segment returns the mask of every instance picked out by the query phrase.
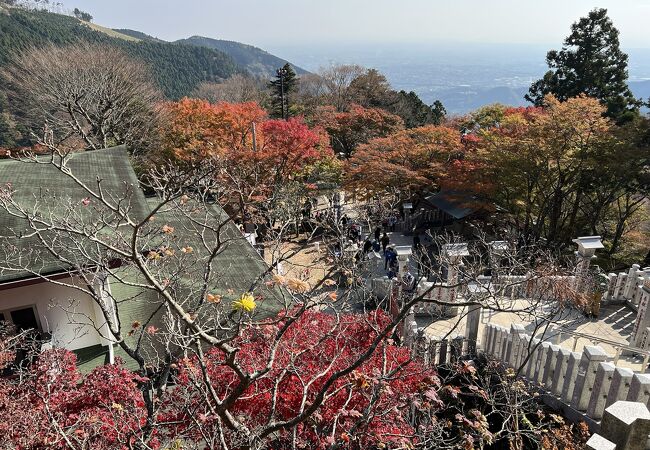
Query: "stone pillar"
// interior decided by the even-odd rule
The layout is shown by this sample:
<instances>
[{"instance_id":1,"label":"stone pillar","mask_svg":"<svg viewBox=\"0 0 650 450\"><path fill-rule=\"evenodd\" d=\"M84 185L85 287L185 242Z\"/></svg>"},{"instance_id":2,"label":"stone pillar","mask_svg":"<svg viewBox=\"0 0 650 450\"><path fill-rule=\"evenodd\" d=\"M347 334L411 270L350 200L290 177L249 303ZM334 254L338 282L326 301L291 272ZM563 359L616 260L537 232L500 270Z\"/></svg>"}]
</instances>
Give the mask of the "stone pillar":
<instances>
[{"instance_id":1,"label":"stone pillar","mask_svg":"<svg viewBox=\"0 0 650 450\"><path fill-rule=\"evenodd\" d=\"M616 444L616 448L622 450L644 450L650 433L650 412L645 405L637 402L619 401L606 408L602 419L600 433L603 437Z\"/></svg>"},{"instance_id":2,"label":"stone pillar","mask_svg":"<svg viewBox=\"0 0 650 450\"><path fill-rule=\"evenodd\" d=\"M649 407L650 403L650 375L644 374L635 373L632 378L626 401L639 402L644 404Z\"/></svg>"},{"instance_id":3,"label":"stone pillar","mask_svg":"<svg viewBox=\"0 0 650 450\"><path fill-rule=\"evenodd\" d=\"M576 253L577 262L575 272L575 283L574 287L577 292L581 292L585 287L585 282L587 278L591 259L595 257L595 251L598 249L604 248L600 236L584 236L573 240L578 246L578 250Z\"/></svg>"},{"instance_id":4,"label":"stone pillar","mask_svg":"<svg viewBox=\"0 0 650 450\"><path fill-rule=\"evenodd\" d=\"M588 404L587 411L587 415L596 421L601 418L605 408L613 377L616 368L613 364L606 362L601 362L598 366L591 397Z\"/></svg>"},{"instance_id":5,"label":"stone pillar","mask_svg":"<svg viewBox=\"0 0 650 450\"><path fill-rule=\"evenodd\" d=\"M491 324L486 324L486 325L483 330L482 343L481 347L484 353L489 354L490 354L490 350L489 347L491 344L491 339L492 329Z\"/></svg>"},{"instance_id":6,"label":"stone pillar","mask_svg":"<svg viewBox=\"0 0 650 450\"><path fill-rule=\"evenodd\" d=\"M452 244L447 244L443 245L443 254L446 259L447 265L447 285L450 286L447 290L447 297L445 300L450 303L454 303L456 301L458 288L455 286L458 282L458 271L460 266L462 266L462 258L469 255L468 247L466 243L456 243ZM449 307L449 315L454 316L458 314L458 307Z\"/></svg>"},{"instance_id":7,"label":"stone pillar","mask_svg":"<svg viewBox=\"0 0 650 450\"><path fill-rule=\"evenodd\" d=\"M616 450L616 444L606 439L598 434L593 434L587 442L586 445L587 450Z\"/></svg>"},{"instance_id":8,"label":"stone pillar","mask_svg":"<svg viewBox=\"0 0 650 450\"><path fill-rule=\"evenodd\" d=\"M616 282L613 295L613 299L618 301L621 296L622 298L622 292L623 292L626 281L627 274L623 273L619 273L617 276Z\"/></svg>"},{"instance_id":9,"label":"stone pillar","mask_svg":"<svg viewBox=\"0 0 650 450\"><path fill-rule=\"evenodd\" d=\"M605 295L605 300L610 301L616 300L614 296L614 292L616 287L617 277L615 273L608 273L607 277L608 281L607 286L607 291Z\"/></svg>"},{"instance_id":10,"label":"stone pillar","mask_svg":"<svg viewBox=\"0 0 650 450\"><path fill-rule=\"evenodd\" d=\"M580 411L584 411L587 409L593 388L597 370L600 362L604 362L607 358L607 355L601 347L597 346L585 346L581 358L578 372L575 383L571 404L574 408Z\"/></svg>"},{"instance_id":11,"label":"stone pillar","mask_svg":"<svg viewBox=\"0 0 650 450\"><path fill-rule=\"evenodd\" d=\"M491 269L492 269L491 283L495 284L495 283L499 282L499 276L501 261L503 258L509 247L506 241L493 241L489 243L491 252L489 256L490 258Z\"/></svg>"},{"instance_id":12,"label":"stone pillar","mask_svg":"<svg viewBox=\"0 0 650 450\"><path fill-rule=\"evenodd\" d=\"M512 339L512 333L506 327L502 327L501 332L502 336L501 341L501 346L500 353L498 357L502 362L507 365L508 361L507 357L509 353Z\"/></svg>"},{"instance_id":13,"label":"stone pillar","mask_svg":"<svg viewBox=\"0 0 650 450\"><path fill-rule=\"evenodd\" d=\"M538 384L544 384L544 379L543 377L548 353L551 351L552 344L548 342L544 342L540 345L537 361L537 365L538 369L535 375L535 379L534 381Z\"/></svg>"},{"instance_id":14,"label":"stone pillar","mask_svg":"<svg viewBox=\"0 0 650 450\"><path fill-rule=\"evenodd\" d=\"M561 347L557 355L551 389L552 394L557 397L561 396L563 387L566 379L566 375L567 367L569 359L571 352Z\"/></svg>"},{"instance_id":15,"label":"stone pillar","mask_svg":"<svg viewBox=\"0 0 650 450\"><path fill-rule=\"evenodd\" d=\"M440 342L439 349L439 359L438 363L441 364L445 364L447 363L447 359L448 341L444 340Z\"/></svg>"},{"instance_id":16,"label":"stone pillar","mask_svg":"<svg viewBox=\"0 0 650 450\"><path fill-rule=\"evenodd\" d=\"M523 369L527 365L530 360L529 355L529 353L532 353L531 336L527 334L521 334L519 337L519 351L517 360L514 366L515 370Z\"/></svg>"},{"instance_id":17,"label":"stone pillar","mask_svg":"<svg viewBox=\"0 0 650 450\"><path fill-rule=\"evenodd\" d=\"M525 368L525 376L529 381L533 381L534 377L537 372L537 361L541 344L539 339L533 337L531 346L532 354Z\"/></svg>"},{"instance_id":18,"label":"stone pillar","mask_svg":"<svg viewBox=\"0 0 650 450\"><path fill-rule=\"evenodd\" d=\"M630 387L634 374L632 370L625 368L621 368L617 367L614 372L611 383L605 407L608 407L617 401L626 400L629 392Z\"/></svg>"},{"instance_id":19,"label":"stone pillar","mask_svg":"<svg viewBox=\"0 0 650 450\"><path fill-rule=\"evenodd\" d=\"M634 264L629 270L623 290L622 294L624 298L628 300L632 298L637 286L637 281L638 277L637 273L641 267L637 264Z\"/></svg>"},{"instance_id":20,"label":"stone pillar","mask_svg":"<svg viewBox=\"0 0 650 450\"><path fill-rule=\"evenodd\" d=\"M455 335L451 340L451 349L450 362L457 362L463 354L463 347L464 337L461 335Z\"/></svg>"},{"instance_id":21,"label":"stone pillar","mask_svg":"<svg viewBox=\"0 0 650 450\"><path fill-rule=\"evenodd\" d=\"M427 358L426 358L430 366L431 365L436 365L437 363L436 356L437 358L437 351L439 338L435 336L431 336L429 340L429 343L427 351Z\"/></svg>"},{"instance_id":22,"label":"stone pillar","mask_svg":"<svg viewBox=\"0 0 650 450\"><path fill-rule=\"evenodd\" d=\"M643 332L650 324L650 314L648 314L648 308L650 300L650 296L643 296L637 307L638 311L630 338L630 345L634 347L638 347L642 339Z\"/></svg>"},{"instance_id":23,"label":"stone pillar","mask_svg":"<svg viewBox=\"0 0 650 450\"><path fill-rule=\"evenodd\" d=\"M509 338L504 361L511 367L515 367L517 362L520 351L520 335L525 334L525 329L523 325L519 324L512 324L510 328Z\"/></svg>"},{"instance_id":24,"label":"stone pillar","mask_svg":"<svg viewBox=\"0 0 650 450\"><path fill-rule=\"evenodd\" d=\"M541 366L539 371L543 372L542 379L542 383L546 390L551 390L554 377L555 366L557 361L558 356L560 352L560 347L556 345L551 345L549 349L546 354L546 359L544 362L543 371Z\"/></svg>"},{"instance_id":25,"label":"stone pillar","mask_svg":"<svg viewBox=\"0 0 650 450\"><path fill-rule=\"evenodd\" d=\"M465 337L468 343L468 355L475 355L476 351L478 336L479 327L482 309L480 305L473 305L468 307L467 319L466 320Z\"/></svg>"},{"instance_id":26,"label":"stone pillar","mask_svg":"<svg viewBox=\"0 0 650 450\"><path fill-rule=\"evenodd\" d=\"M494 350L493 356L497 359L503 360L502 355L503 355L505 340L507 335L504 327L495 324L495 333L494 331L495 336L494 341L495 341Z\"/></svg>"},{"instance_id":27,"label":"stone pillar","mask_svg":"<svg viewBox=\"0 0 650 450\"><path fill-rule=\"evenodd\" d=\"M577 352L571 352L569 359L567 363L567 368L565 374L565 381L563 385L562 390L561 398L564 403L570 403L573 397L575 383L577 375L582 354Z\"/></svg>"}]
</instances>

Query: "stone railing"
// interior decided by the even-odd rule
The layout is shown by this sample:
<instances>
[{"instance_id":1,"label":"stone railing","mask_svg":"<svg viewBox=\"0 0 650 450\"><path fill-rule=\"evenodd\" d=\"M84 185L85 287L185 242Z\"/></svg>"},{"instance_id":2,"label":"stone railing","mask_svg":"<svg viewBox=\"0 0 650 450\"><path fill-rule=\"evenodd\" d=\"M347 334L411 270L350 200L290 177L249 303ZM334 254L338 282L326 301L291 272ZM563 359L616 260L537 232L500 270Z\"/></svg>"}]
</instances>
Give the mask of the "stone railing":
<instances>
[{"instance_id":1,"label":"stone railing","mask_svg":"<svg viewBox=\"0 0 650 450\"><path fill-rule=\"evenodd\" d=\"M614 302L627 302L633 306L638 308L644 296L650 295L650 267L642 269L636 264L630 268L628 272L610 273L606 276L608 280L607 289L603 297L603 301Z\"/></svg>"},{"instance_id":2,"label":"stone railing","mask_svg":"<svg viewBox=\"0 0 650 450\"><path fill-rule=\"evenodd\" d=\"M650 430L650 374L636 373L627 368L617 367L600 346L585 346L582 352L578 353L528 335L523 325L515 324L508 328L492 324L486 324L479 349L476 341L460 335L452 335L441 338L428 335L419 330L413 312L404 320L403 343L427 364L435 365L455 362L462 357L482 352L502 361L514 369L531 384L539 386L546 392L541 398L552 408L562 411L563 415L574 422L585 421L594 434L588 443L587 449L645 450Z\"/></svg>"},{"instance_id":3,"label":"stone railing","mask_svg":"<svg viewBox=\"0 0 650 450\"><path fill-rule=\"evenodd\" d=\"M509 329L489 323L484 330L482 351L500 360L516 370L532 384L541 386L546 392L545 401L552 407L562 410L565 416L574 421L584 420L592 431L599 431L601 435L594 435L590 441L588 449L645 449L650 427L650 375L634 372L628 368L618 367L611 362L611 358L600 346L585 346L580 354L528 335L522 325L513 324Z\"/></svg>"}]
</instances>

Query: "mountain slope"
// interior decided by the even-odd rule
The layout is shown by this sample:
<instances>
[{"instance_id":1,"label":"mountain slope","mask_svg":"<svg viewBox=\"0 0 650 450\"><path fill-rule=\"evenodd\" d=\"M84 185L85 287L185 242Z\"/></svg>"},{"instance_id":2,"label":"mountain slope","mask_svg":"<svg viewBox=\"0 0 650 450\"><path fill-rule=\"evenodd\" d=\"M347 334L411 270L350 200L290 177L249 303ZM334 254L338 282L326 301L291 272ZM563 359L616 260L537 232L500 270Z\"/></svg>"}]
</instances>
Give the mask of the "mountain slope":
<instances>
[{"instance_id":1,"label":"mountain slope","mask_svg":"<svg viewBox=\"0 0 650 450\"><path fill-rule=\"evenodd\" d=\"M115 46L124 50L133 57L141 60L150 66L152 74L163 92L168 98L175 99L191 94L199 83L206 81L218 81L245 71L230 56L218 50L194 46L181 45L159 41L144 41L131 38L127 40L116 33L112 36L105 32L92 29L84 23L72 17L41 11L29 11L17 8L10 8L0 11L0 68L9 62L12 55L32 46L39 46L49 43L60 45L70 44L80 40Z\"/></svg>"},{"instance_id":2,"label":"mountain slope","mask_svg":"<svg viewBox=\"0 0 650 450\"><path fill-rule=\"evenodd\" d=\"M136 30L126 29L112 29L112 31L125 35L140 41L150 41L165 42L162 40L154 37L142 32Z\"/></svg>"},{"instance_id":3,"label":"mountain slope","mask_svg":"<svg viewBox=\"0 0 650 450\"><path fill-rule=\"evenodd\" d=\"M288 61L271 54L259 48L253 46L232 41L214 39L200 36L192 36L192 37L175 41L176 43L207 48L220 51L231 56L236 63L245 68L253 75L268 79L273 77L277 69L285 65ZM304 74L309 72L292 64L297 74Z\"/></svg>"}]
</instances>

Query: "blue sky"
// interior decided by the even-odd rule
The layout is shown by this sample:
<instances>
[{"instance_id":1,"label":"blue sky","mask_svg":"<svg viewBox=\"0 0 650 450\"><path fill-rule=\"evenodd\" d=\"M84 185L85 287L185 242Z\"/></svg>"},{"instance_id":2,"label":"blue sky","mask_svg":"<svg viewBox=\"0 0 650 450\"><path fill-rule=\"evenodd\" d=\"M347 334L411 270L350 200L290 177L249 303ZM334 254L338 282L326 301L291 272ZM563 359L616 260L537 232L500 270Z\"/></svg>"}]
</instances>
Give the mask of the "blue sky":
<instances>
[{"instance_id":1,"label":"blue sky","mask_svg":"<svg viewBox=\"0 0 650 450\"><path fill-rule=\"evenodd\" d=\"M115 28L132 28L169 40L195 35L234 40L265 47L293 44L303 45L324 44L411 43L442 43L457 42L480 43L547 44L557 47L567 34L571 23L595 7L605 7L621 32L622 46L629 48L650 47L650 0L602 0L597 2L578 0L154 0L63 0L67 8L78 7L94 15L96 23Z\"/></svg>"}]
</instances>

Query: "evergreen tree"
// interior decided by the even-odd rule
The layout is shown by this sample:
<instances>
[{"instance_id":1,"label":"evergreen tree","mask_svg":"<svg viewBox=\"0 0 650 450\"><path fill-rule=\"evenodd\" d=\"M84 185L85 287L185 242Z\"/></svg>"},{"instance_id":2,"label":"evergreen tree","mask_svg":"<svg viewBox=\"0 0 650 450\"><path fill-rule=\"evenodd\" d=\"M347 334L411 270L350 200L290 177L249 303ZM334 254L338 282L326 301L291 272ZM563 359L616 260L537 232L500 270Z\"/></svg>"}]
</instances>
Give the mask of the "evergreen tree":
<instances>
[{"instance_id":1,"label":"evergreen tree","mask_svg":"<svg viewBox=\"0 0 650 450\"><path fill-rule=\"evenodd\" d=\"M614 26L605 9L594 9L588 15L572 25L570 35L566 38L560 51L552 50L548 52L546 59L550 69L543 78L532 84L525 98L538 106L543 104L544 96L550 93L562 101L583 94L599 99L607 109L606 115L620 122L625 122L637 115L640 103L633 95L627 84L628 73L627 68L628 56L621 51L619 44L619 32Z\"/></svg>"},{"instance_id":2,"label":"evergreen tree","mask_svg":"<svg viewBox=\"0 0 650 450\"><path fill-rule=\"evenodd\" d=\"M447 113L446 109L443 104L440 100L435 100L431 107L430 107L432 111L433 117L432 123L439 125L443 122L446 117Z\"/></svg>"},{"instance_id":3,"label":"evergreen tree","mask_svg":"<svg viewBox=\"0 0 650 450\"><path fill-rule=\"evenodd\" d=\"M412 91L407 93L403 90L397 93L397 101L393 104L384 106L389 111L402 117L407 128L414 128L432 124L439 125L445 117L446 111L441 102L437 101L431 106L427 105L420 99L416 93Z\"/></svg>"},{"instance_id":4,"label":"evergreen tree","mask_svg":"<svg viewBox=\"0 0 650 450\"><path fill-rule=\"evenodd\" d=\"M11 148L15 146L16 142L14 138L14 134L9 124L4 116L0 113L0 148Z\"/></svg>"},{"instance_id":5,"label":"evergreen tree","mask_svg":"<svg viewBox=\"0 0 650 450\"><path fill-rule=\"evenodd\" d=\"M269 86L271 90L271 113L272 117L286 119L290 116L291 96L297 84L298 80L295 72L289 63L288 63L279 69L278 68L276 78L269 82Z\"/></svg>"}]
</instances>

